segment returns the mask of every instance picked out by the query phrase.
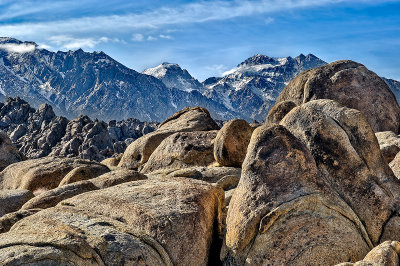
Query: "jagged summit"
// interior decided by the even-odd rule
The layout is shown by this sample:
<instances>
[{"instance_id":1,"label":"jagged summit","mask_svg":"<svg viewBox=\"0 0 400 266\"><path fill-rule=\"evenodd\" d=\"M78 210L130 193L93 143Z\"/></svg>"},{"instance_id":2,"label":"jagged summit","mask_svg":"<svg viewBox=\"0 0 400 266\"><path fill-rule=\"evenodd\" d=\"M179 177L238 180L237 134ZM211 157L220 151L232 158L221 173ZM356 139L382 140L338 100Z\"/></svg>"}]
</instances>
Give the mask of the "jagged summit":
<instances>
[{"instance_id":1,"label":"jagged summit","mask_svg":"<svg viewBox=\"0 0 400 266\"><path fill-rule=\"evenodd\" d=\"M236 66L239 67L244 65L248 65L248 66L252 65L271 64L277 64L280 62L276 59L278 58L275 58L260 54L257 54L247 59L241 63Z\"/></svg>"},{"instance_id":2,"label":"jagged summit","mask_svg":"<svg viewBox=\"0 0 400 266\"><path fill-rule=\"evenodd\" d=\"M142 74L150 75L155 77L159 79L169 88L175 88L183 91L190 92L195 91L204 92L203 87L201 83L196 79L190 75L186 69L183 69L177 64L165 62L153 68L145 69Z\"/></svg>"}]
</instances>

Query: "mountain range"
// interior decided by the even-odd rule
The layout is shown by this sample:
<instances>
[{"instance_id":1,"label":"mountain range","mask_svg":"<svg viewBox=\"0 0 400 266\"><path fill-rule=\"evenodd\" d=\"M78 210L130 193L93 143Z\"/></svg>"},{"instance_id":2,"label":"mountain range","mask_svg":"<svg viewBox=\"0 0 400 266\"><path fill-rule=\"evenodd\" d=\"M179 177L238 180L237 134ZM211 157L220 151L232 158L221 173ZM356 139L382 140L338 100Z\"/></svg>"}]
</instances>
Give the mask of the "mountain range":
<instances>
[{"instance_id":1,"label":"mountain range","mask_svg":"<svg viewBox=\"0 0 400 266\"><path fill-rule=\"evenodd\" d=\"M226 72L223 77L212 77L200 82L177 64L165 63L145 70L140 73L121 64L103 52L85 52L81 49L67 52L53 52L40 48L35 42L23 42L16 39L2 37L0 41L0 100L10 97L20 96L37 109L43 102L52 105L57 114L72 118L82 114L103 120L122 120L131 117L149 121L161 121L186 106L202 106L208 109L215 119L225 120L239 117L248 120L263 120L279 94L288 82L302 71L324 65L327 63L311 54L294 57L276 58L258 54L247 59L232 70ZM396 95L400 95L400 82L394 80L384 79Z\"/></svg>"}]
</instances>

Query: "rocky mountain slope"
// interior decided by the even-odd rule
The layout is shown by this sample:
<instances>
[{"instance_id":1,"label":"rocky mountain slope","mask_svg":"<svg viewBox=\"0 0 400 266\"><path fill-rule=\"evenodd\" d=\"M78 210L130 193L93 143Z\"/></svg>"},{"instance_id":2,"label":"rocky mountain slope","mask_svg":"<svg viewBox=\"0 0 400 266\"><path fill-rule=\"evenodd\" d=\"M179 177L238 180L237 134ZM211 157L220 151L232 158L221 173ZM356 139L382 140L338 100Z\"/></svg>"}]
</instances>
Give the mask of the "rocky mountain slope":
<instances>
[{"instance_id":1,"label":"rocky mountain slope","mask_svg":"<svg viewBox=\"0 0 400 266\"><path fill-rule=\"evenodd\" d=\"M386 78L382 78L386 83L394 94L395 94L397 101L399 104L400 106L400 81L398 81L391 79Z\"/></svg>"},{"instance_id":2,"label":"rocky mountain slope","mask_svg":"<svg viewBox=\"0 0 400 266\"><path fill-rule=\"evenodd\" d=\"M120 120L132 117L143 120L152 121L161 121L178 110L188 106L198 105L208 108L215 118L221 119L232 118L234 113L218 103L205 97L197 91L190 92L166 86L160 80L149 75L144 75L126 67L102 52L87 53L82 50L55 53L40 48L34 43L21 41L9 38L0 38L0 93L4 96L1 98L22 96L33 106L37 108L43 103L51 104L57 114L72 118L82 114L107 121L115 119Z\"/></svg>"},{"instance_id":3,"label":"rocky mountain slope","mask_svg":"<svg viewBox=\"0 0 400 266\"><path fill-rule=\"evenodd\" d=\"M279 94L288 82L304 70L306 70L324 65L327 63L311 54L304 56L302 54L294 58L290 57L282 58L274 58L258 54L241 63L235 68L227 72L223 78L212 78L207 80L203 83L206 88L204 95L211 99L222 101L227 108L231 110L237 110L244 118L248 119L264 120L266 115L275 102Z\"/></svg>"}]
</instances>

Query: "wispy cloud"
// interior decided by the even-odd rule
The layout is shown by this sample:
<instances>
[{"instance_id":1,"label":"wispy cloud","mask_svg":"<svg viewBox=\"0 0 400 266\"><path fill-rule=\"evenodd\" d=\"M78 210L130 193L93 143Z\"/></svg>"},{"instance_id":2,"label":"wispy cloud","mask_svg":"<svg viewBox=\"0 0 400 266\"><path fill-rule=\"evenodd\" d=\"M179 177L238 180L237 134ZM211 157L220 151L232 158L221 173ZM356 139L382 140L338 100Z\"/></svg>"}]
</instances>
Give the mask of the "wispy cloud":
<instances>
[{"instance_id":1,"label":"wispy cloud","mask_svg":"<svg viewBox=\"0 0 400 266\"><path fill-rule=\"evenodd\" d=\"M132 41L136 42L140 42L144 41L144 35L139 33L137 33L133 35L131 39Z\"/></svg>"},{"instance_id":2,"label":"wispy cloud","mask_svg":"<svg viewBox=\"0 0 400 266\"><path fill-rule=\"evenodd\" d=\"M289 1L269 0L236 0L234 1L212 1L186 4L172 8L162 7L153 11L137 14L111 15L105 16L72 18L68 19L48 22L36 22L26 23L4 24L0 26L0 32L4 35L11 36L53 35L61 32L64 34L80 34L97 32L125 32L130 29L158 28L169 25L192 23L198 23L216 20L224 20L244 16L248 16L267 13L273 13L278 11L299 8L306 8L340 3L350 1L342 0L293 0ZM372 2L372 0L352 0L351 2ZM52 4L47 3L42 9L44 9Z\"/></svg>"},{"instance_id":3,"label":"wispy cloud","mask_svg":"<svg viewBox=\"0 0 400 266\"><path fill-rule=\"evenodd\" d=\"M205 68L206 70L211 72L215 74L213 75L219 76L223 75L223 74L228 68L228 67L222 64L213 64L215 65L207 66Z\"/></svg>"},{"instance_id":4,"label":"wispy cloud","mask_svg":"<svg viewBox=\"0 0 400 266\"><path fill-rule=\"evenodd\" d=\"M0 49L6 50L7 52L16 53L24 53L33 52L36 48L37 47L33 44L21 43L23 44L10 43L6 43L8 44L0 44Z\"/></svg>"},{"instance_id":5,"label":"wispy cloud","mask_svg":"<svg viewBox=\"0 0 400 266\"><path fill-rule=\"evenodd\" d=\"M110 38L106 37L94 38L77 38L66 35L57 35L47 38L50 43L55 45L64 49L72 50L80 48L94 48L97 44L102 43L109 42Z\"/></svg>"},{"instance_id":6,"label":"wispy cloud","mask_svg":"<svg viewBox=\"0 0 400 266\"><path fill-rule=\"evenodd\" d=\"M170 35L167 35L161 34L158 36L162 39L172 40L174 38Z\"/></svg>"},{"instance_id":7,"label":"wispy cloud","mask_svg":"<svg viewBox=\"0 0 400 266\"><path fill-rule=\"evenodd\" d=\"M148 42L149 41L153 41L157 40L157 38L150 35L150 36L147 37Z\"/></svg>"}]
</instances>

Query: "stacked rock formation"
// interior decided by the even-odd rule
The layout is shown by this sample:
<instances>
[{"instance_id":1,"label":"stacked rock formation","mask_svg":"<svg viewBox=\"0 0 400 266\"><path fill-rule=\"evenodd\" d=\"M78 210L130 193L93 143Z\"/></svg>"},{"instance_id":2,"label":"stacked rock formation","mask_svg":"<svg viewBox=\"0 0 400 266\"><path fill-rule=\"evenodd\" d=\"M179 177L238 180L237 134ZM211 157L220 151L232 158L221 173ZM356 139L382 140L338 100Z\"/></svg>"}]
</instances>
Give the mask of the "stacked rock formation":
<instances>
[{"instance_id":1,"label":"stacked rock formation","mask_svg":"<svg viewBox=\"0 0 400 266\"><path fill-rule=\"evenodd\" d=\"M15 149L4 156L5 167L0 176L0 264L9 265L33 264L38 265L342 265L398 265L400 260L400 163L397 116L400 108L397 104L381 106L383 99L393 99L374 74L358 63L347 61L340 61L301 74L283 91L281 101L269 112L265 125L253 126L242 120L230 120L219 127L204 108L196 107L183 109L160 124L156 130L134 140L120 157L108 158L101 163L67 155L72 152L81 156L89 153L90 147L108 147L109 141L119 138L117 131L107 137L101 133L111 126L99 121L89 122L87 117L81 117L68 124L62 142L70 142L55 156L13 162ZM365 102L376 100L376 110L367 110L363 104L353 105L360 96L361 85L367 92ZM117 128L115 120L111 127Z\"/></svg>"},{"instance_id":2,"label":"stacked rock formation","mask_svg":"<svg viewBox=\"0 0 400 266\"><path fill-rule=\"evenodd\" d=\"M92 121L88 116L81 116L70 121L64 117L55 115L51 106L47 104L43 104L37 111L26 102L18 97L16 98L8 98L5 103L0 103L0 129L7 133L12 141L23 154L29 158L40 158L49 155L68 157L78 157L83 159L87 159L100 161L104 159L124 152L127 146L136 139L152 131L157 127L157 123L150 122L141 122L136 119L129 119L121 121L117 121L113 120L108 123L96 120Z\"/></svg>"}]
</instances>

